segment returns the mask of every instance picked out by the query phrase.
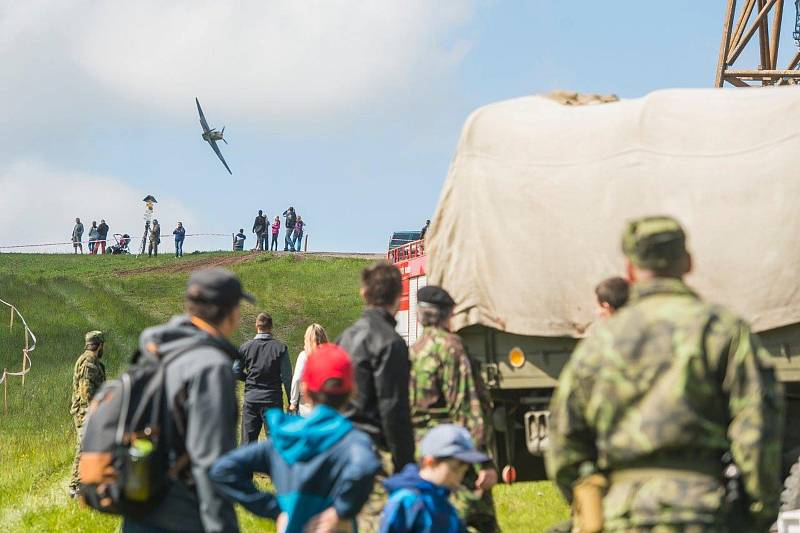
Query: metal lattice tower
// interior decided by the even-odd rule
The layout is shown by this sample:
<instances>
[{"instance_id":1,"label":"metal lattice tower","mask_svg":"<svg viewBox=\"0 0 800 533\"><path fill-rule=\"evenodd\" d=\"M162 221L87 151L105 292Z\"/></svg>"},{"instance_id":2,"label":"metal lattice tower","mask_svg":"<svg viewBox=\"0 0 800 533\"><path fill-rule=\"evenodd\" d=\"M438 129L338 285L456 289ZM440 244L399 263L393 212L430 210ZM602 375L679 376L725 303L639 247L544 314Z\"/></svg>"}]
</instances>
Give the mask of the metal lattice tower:
<instances>
[{"instance_id":1,"label":"metal lattice tower","mask_svg":"<svg viewBox=\"0 0 800 533\"><path fill-rule=\"evenodd\" d=\"M727 5L715 81L715 87L721 87L726 83L738 87L746 87L795 84L800 82L800 70L796 70L800 62L800 51L795 51L793 58L785 68L779 69L777 64L785 0L744 0L741 10L737 10L737 0L728 0ZM746 49L758 50L759 63L757 67L740 67L735 64ZM796 13L795 36L800 37L798 25L800 21L800 0L795 0Z\"/></svg>"}]
</instances>

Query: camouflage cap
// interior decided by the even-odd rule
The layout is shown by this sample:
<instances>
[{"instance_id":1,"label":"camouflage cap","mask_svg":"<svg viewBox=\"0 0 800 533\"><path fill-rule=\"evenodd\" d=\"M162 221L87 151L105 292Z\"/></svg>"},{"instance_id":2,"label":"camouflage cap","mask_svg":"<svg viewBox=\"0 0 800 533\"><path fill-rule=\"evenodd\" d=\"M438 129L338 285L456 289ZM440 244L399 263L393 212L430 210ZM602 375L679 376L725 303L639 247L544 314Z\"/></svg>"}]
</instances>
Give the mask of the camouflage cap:
<instances>
[{"instance_id":1,"label":"camouflage cap","mask_svg":"<svg viewBox=\"0 0 800 533\"><path fill-rule=\"evenodd\" d=\"M85 342L88 344L97 344L104 343L104 335L102 331L90 331L85 334Z\"/></svg>"},{"instance_id":2,"label":"camouflage cap","mask_svg":"<svg viewBox=\"0 0 800 533\"><path fill-rule=\"evenodd\" d=\"M670 216L651 216L632 220L627 224L622 237L622 251L631 261L635 265L642 268L659 269L667 268L676 261L687 254L685 243L685 233L679 222Z\"/></svg>"}]
</instances>

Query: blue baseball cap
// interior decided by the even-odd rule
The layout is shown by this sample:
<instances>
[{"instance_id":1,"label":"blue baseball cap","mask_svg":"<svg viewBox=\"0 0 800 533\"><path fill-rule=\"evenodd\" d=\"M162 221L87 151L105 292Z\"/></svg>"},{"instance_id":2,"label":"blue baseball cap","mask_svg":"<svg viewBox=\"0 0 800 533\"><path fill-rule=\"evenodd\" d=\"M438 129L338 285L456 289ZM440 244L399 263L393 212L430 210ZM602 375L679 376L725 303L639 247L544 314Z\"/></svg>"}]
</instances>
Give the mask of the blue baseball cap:
<instances>
[{"instance_id":1,"label":"blue baseball cap","mask_svg":"<svg viewBox=\"0 0 800 533\"><path fill-rule=\"evenodd\" d=\"M453 424L442 424L430 430L423 438L420 447L421 455L437 458L454 458L467 463L486 463L490 458L486 455L477 451L467 430L461 426Z\"/></svg>"}]
</instances>

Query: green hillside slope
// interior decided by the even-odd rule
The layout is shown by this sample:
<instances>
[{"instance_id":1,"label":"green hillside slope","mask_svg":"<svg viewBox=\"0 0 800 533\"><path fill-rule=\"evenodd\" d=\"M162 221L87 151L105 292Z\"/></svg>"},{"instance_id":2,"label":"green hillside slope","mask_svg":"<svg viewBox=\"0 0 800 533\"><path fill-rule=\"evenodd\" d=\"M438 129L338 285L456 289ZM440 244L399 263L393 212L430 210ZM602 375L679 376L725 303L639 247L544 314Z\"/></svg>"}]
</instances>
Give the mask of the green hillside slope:
<instances>
[{"instance_id":1,"label":"green hillside slope","mask_svg":"<svg viewBox=\"0 0 800 533\"><path fill-rule=\"evenodd\" d=\"M360 314L361 305L358 298L358 271L369 262L363 259L260 255L196 254L182 258L86 257L34 255L0 255L0 298L16 305L40 340L32 355L33 367L23 387L17 377L8 386L8 415L0 415L0 531L112 531L118 520L85 510L67 500L66 486L74 450L74 430L68 413L72 367L83 346L83 332L98 328L108 333L104 359L110 377L117 375L126 365L141 329L159 323L181 311L183 290L191 269L218 264L234 270L258 300L258 306L243 304L243 324L233 340L236 344L251 336L256 313L265 309L275 318L275 335L287 342L294 358L302 348L303 331L308 324L319 321L333 339ZM507 530L539 530L565 516L565 508L548 483L503 487L498 490L498 504ZM10 331L8 319L0 315L0 369L19 370L24 337L18 321ZM244 531L272 531L272 524L241 514Z\"/></svg>"}]
</instances>

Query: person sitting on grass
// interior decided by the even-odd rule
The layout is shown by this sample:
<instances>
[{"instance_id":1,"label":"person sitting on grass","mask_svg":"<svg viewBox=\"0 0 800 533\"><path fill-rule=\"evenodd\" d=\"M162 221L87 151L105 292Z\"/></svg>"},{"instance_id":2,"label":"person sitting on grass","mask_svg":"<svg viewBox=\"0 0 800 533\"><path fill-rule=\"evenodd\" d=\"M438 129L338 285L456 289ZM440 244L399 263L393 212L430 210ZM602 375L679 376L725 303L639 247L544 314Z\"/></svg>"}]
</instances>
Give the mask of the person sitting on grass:
<instances>
[{"instance_id":1,"label":"person sitting on grass","mask_svg":"<svg viewBox=\"0 0 800 533\"><path fill-rule=\"evenodd\" d=\"M465 524L459 519L457 512L449 500L451 491L459 489L463 478L471 464L486 463L490 457L477 451L467 430L461 426L453 424L442 424L428 431L420 445L421 462L419 466L412 464L406 465L402 471L386 480L384 484L390 496L382 517L380 533L457 533L466 532Z\"/></svg>"},{"instance_id":2,"label":"person sitting on grass","mask_svg":"<svg viewBox=\"0 0 800 533\"><path fill-rule=\"evenodd\" d=\"M303 376L302 393L312 406L312 412L306 418L285 414L279 409L267 410L270 439L241 447L223 456L212 466L209 475L222 495L258 516L277 519L277 531L289 533L300 533L308 528L315 531L354 531L355 517L366 501L373 487L374 475L380 467L369 436L357 429L338 411L348 404L353 386L353 367L347 352L338 346L326 342L309 355ZM277 494L259 491L252 481L255 472L269 474Z\"/></svg>"}]
</instances>

